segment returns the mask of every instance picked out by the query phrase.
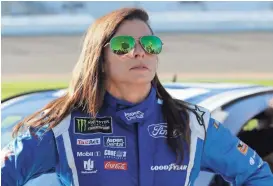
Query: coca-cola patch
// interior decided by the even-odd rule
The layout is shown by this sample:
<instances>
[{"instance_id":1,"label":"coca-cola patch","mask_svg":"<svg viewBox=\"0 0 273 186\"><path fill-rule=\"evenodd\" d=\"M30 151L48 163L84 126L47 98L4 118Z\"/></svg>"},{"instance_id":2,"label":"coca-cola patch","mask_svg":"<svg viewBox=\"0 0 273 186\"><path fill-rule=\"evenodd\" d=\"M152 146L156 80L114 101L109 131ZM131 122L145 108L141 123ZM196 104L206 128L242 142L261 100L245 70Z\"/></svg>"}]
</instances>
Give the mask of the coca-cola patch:
<instances>
[{"instance_id":1,"label":"coca-cola patch","mask_svg":"<svg viewBox=\"0 0 273 186\"><path fill-rule=\"evenodd\" d=\"M167 123L162 123L158 124L153 124L148 126L148 129L149 135L155 138L167 138Z\"/></svg>"},{"instance_id":2,"label":"coca-cola patch","mask_svg":"<svg viewBox=\"0 0 273 186\"><path fill-rule=\"evenodd\" d=\"M111 161L104 161L104 169L109 170L127 170L128 168L127 162L123 162Z\"/></svg>"}]
</instances>

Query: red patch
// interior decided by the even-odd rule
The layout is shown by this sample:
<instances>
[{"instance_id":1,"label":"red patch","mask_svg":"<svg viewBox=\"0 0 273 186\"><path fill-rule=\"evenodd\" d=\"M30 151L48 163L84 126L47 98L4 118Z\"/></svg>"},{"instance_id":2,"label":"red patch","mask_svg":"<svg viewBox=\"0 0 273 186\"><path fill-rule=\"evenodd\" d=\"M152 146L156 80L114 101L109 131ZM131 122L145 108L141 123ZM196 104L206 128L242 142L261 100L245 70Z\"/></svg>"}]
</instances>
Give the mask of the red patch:
<instances>
[{"instance_id":1,"label":"red patch","mask_svg":"<svg viewBox=\"0 0 273 186\"><path fill-rule=\"evenodd\" d=\"M105 161L104 164L104 169L109 170L128 170L128 167L127 162L123 162L109 161Z\"/></svg>"}]
</instances>

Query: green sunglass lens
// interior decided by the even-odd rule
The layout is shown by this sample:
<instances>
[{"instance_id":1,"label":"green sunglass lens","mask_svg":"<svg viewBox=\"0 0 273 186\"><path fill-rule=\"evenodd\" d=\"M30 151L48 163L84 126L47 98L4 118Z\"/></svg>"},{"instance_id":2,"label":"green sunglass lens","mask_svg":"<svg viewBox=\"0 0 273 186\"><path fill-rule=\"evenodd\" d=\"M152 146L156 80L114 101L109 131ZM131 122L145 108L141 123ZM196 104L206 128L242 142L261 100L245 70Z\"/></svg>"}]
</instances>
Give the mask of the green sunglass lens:
<instances>
[{"instance_id":1,"label":"green sunglass lens","mask_svg":"<svg viewBox=\"0 0 273 186\"><path fill-rule=\"evenodd\" d=\"M159 54L162 50L162 42L159 37L153 36L143 36L140 40L140 42L142 46L145 50L147 52L151 54Z\"/></svg>"},{"instance_id":2,"label":"green sunglass lens","mask_svg":"<svg viewBox=\"0 0 273 186\"><path fill-rule=\"evenodd\" d=\"M130 36L118 36L113 38L112 38L110 42L110 47L112 51L116 54L121 55L125 54L129 52L134 48L135 42L134 38Z\"/></svg>"}]
</instances>

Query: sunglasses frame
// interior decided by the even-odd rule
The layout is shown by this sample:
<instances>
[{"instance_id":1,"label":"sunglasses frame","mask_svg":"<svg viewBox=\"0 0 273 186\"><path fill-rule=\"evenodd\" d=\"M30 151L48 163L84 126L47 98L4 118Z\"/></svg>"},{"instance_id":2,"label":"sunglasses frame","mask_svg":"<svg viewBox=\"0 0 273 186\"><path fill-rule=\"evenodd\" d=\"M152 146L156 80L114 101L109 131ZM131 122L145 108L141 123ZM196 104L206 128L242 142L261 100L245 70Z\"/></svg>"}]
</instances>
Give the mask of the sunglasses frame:
<instances>
[{"instance_id":1,"label":"sunglasses frame","mask_svg":"<svg viewBox=\"0 0 273 186\"><path fill-rule=\"evenodd\" d=\"M140 43L141 38L148 36L158 37L157 38L161 41L162 47L164 44L161 39L157 36L153 35L148 35L142 36L138 38L132 37L134 36L126 35L120 35L118 36L112 37L109 42L108 42L103 46L106 47L108 45L110 45L112 39L116 37L124 36L128 37L128 36L133 38L135 41L134 47L128 52L128 53L135 48L136 42L140 42L139 43L143 49L143 50L149 54L150 54L152 53L147 52L144 47L143 48L141 41ZM152 54L154 55L159 55L157 54Z\"/></svg>"}]
</instances>

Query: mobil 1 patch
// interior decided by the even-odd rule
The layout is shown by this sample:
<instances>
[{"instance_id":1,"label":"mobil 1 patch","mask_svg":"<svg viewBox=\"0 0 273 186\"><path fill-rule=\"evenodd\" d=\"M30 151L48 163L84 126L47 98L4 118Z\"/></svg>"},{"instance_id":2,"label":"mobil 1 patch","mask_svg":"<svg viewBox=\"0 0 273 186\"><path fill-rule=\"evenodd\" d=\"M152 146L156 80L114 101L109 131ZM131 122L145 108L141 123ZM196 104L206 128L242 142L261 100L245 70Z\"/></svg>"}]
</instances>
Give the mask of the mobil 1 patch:
<instances>
[{"instance_id":1,"label":"mobil 1 patch","mask_svg":"<svg viewBox=\"0 0 273 186\"><path fill-rule=\"evenodd\" d=\"M124 136L104 136L103 139L104 147L115 148L126 148L126 137Z\"/></svg>"},{"instance_id":2,"label":"mobil 1 patch","mask_svg":"<svg viewBox=\"0 0 273 186\"><path fill-rule=\"evenodd\" d=\"M110 117L92 118L82 117L75 117L74 120L74 132L77 134L94 134L98 133L111 134L113 133L112 120L112 118Z\"/></svg>"}]
</instances>

